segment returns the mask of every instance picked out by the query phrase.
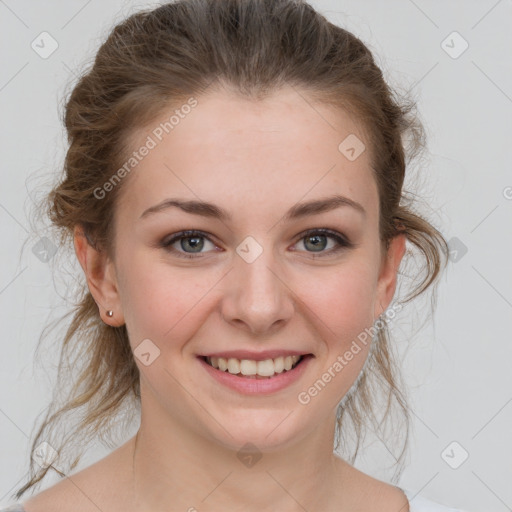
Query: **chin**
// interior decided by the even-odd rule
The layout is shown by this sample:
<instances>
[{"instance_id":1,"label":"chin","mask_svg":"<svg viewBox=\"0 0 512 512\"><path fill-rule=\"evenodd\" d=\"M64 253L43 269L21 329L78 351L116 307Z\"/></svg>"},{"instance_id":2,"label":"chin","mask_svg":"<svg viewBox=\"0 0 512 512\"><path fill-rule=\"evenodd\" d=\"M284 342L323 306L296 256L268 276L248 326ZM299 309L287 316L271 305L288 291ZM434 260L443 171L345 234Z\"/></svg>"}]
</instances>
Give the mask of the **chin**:
<instances>
[{"instance_id":1,"label":"chin","mask_svg":"<svg viewBox=\"0 0 512 512\"><path fill-rule=\"evenodd\" d=\"M290 448L306 435L304 422L297 423L298 417L286 409L270 410L237 411L237 416L235 420L218 421L224 428L220 427L211 435L219 444L234 451L238 451L248 443L255 446L261 452L272 452Z\"/></svg>"}]
</instances>

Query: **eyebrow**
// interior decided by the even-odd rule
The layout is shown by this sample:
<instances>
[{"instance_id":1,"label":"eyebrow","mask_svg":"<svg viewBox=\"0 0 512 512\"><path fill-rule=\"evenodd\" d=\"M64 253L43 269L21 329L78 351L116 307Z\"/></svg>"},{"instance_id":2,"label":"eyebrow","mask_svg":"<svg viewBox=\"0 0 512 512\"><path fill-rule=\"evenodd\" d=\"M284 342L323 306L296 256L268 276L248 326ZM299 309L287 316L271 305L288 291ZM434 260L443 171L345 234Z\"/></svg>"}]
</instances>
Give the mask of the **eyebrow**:
<instances>
[{"instance_id":1,"label":"eyebrow","mask_svg":"<svg viewBox=\"0 0 512 512\"><path fill-rule=\"evenodd\" d=\"M296 204L290 208L283 218L284 222L312 215L320 214L326 212L342 207L351 207L366 217L366 211L361 204L347 197L340 195L335 195L329 197ZM173 207L177 207L185 212L206 217L218 219L222 221L228 221L232 220L231 214L226 210L217 205L207 202L169 198L147 209L141 214L140 219L145 218L152 214L158 213Z\"/></svg>"}]
</instances>

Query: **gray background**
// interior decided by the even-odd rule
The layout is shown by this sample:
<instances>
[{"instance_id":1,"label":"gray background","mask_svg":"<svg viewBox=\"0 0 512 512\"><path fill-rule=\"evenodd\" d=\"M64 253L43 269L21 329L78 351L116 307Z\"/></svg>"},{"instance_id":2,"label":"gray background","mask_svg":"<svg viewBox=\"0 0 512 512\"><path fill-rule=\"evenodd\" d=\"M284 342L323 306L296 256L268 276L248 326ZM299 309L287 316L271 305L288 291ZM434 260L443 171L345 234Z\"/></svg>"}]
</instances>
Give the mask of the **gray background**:
<instances>
[{"instance_id":1,"label":"gray background","mask_svg":"<svg viewBox=\"0 0 512 512\"><path fill-rule=\"evenodd\" d=\"M356 34L371 48L391 85L414 93L428 136L428 151L421 160L418 191L426 202L422 211L445 235L454 250L447 271L440 283L436 316L420 326L418 316L427 311L427 303L421 300L393 323L410 395L414 421L409 462L399 486L440 502L472 512L512 510L512 397L510 320L512 311L512 274L510 265L512 205L512 178L510 158L512 98L511 48L512 1L457 1L410 0L322 1L310 2L331 20ZM76 71L88 63L113 24L139 8L157 4L114 0L46 1L0 0L1 73L0 84L2 151L0 209L0 231L3 242L0 275L0 306L3 335L0 362L0 504L10 504L12 491L19 486L26 473L29 442L35 420L50 398L58 353L56 349L45 352L45 366L33 366L33 353L44 325L66 311L62 298L69 290L53 277L51 262L45 262L32 251L42 234L32 234L29 219L31 205L60 167L65 149L65 138L58 111ZM389 481L394 456L378 438L368 438L365 454L355 464L363 471ZM58 49L44 60L30 45L45 30L58 42ZM109 453L100 445L90 448L80 468ZM470 47L459 55L466 40ZM466 451L469 458L460 464Z\"/></svg>"}]
</instances>

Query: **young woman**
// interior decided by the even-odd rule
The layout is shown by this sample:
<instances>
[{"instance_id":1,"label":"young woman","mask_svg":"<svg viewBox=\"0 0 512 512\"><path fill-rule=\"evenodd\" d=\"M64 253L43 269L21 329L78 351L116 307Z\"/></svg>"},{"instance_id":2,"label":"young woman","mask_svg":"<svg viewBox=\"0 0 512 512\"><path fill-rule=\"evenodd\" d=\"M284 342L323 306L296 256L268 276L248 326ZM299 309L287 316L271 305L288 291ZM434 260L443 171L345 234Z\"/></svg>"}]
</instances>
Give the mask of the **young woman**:
<instances>
[{"instance_id":1,"label":"young woman","mask_svg":"<svg viewBox=\"0 0 512 512\"><path fill-rule=\"evenodd\" d=\"M305 2L290 0L182 0L132 15L116 27L98 51L93 67L78 81L67 103L65 121L70 141L63 179L48 197L50 219L73 244L86 281L64 341L61 372L67 356L74 371L64 402L53 403L34 441L30 480L15 494L18 500L52 469L65 478L14 508L28 512L257 511L419 512L453 510L361 472L333 450L348 433L350 419L358 440L380 404L398 404L407 419L407 407L393 362L387 322L402 305L435 284L448 250L442 234L405 204L403 186L407 158L422 146L422 127L411 114L413 104L397 101L363 42L328 21ZM141 416L137 434L104 458L74 474L79 458L67 456L73 446L83 449L88 435L108 437L116 419L126 412ZM393 301L407 240L426 259L425 276L401 303ZM75 428L62 437L59 428L70 411L81 416ZM403 145L406 135L412 141L409 155Z\"/></svg>"}]
</instances>

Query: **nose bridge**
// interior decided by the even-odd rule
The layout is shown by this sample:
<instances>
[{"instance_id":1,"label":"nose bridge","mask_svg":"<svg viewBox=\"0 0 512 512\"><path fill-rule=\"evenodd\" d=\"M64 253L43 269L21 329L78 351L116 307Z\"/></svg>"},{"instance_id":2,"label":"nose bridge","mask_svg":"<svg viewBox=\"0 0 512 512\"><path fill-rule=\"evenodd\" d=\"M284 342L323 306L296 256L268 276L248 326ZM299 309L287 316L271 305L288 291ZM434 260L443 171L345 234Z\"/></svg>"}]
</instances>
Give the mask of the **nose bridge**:
<instances>
[{"instance_id":1,"label":"nose bridge","mask_svg":"<svg viewBox=\"0 0 512 512\"><path fill-rule=\"evenodd\" d=\"M248 329L254 332L263 332L288 319L293 313L293 305L289 289L283 282L283 278L279 263L276 259L270 243L258 242L253 237L247 237L237 248L237 254L234 260L234 267L231 273L229 291L224 301L223 313L226 320L231 322L244 323Z\"/></svg>"}]
</instances>

